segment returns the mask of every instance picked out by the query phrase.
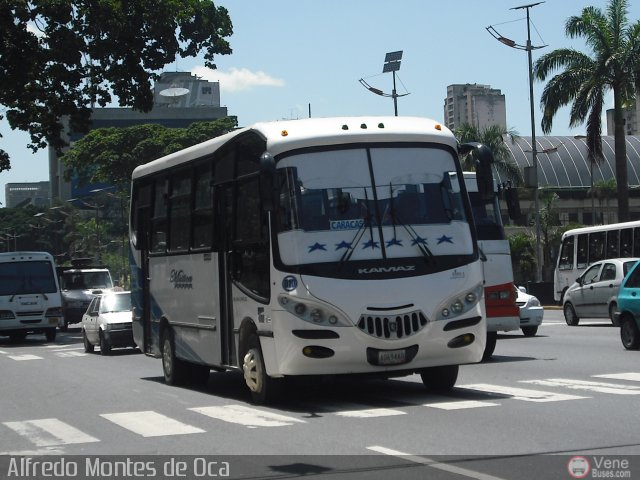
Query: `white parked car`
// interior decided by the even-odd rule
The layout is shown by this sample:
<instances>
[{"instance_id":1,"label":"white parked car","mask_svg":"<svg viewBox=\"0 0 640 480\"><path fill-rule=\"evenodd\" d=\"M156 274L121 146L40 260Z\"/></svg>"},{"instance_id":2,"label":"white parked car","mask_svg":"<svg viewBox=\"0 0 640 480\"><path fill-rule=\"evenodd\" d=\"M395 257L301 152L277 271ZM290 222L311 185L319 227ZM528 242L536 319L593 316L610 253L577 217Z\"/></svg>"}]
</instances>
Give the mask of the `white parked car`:
<instances>
[{"instance_id":1,"label":"white parked car","mask_svg":"<svg viewBox=\"0 0 640 480\"><path fill-rule=\"evenodd\" d=\"M576 326L581 318L609 318L612 323L616 324L615 313L617 309L617 297L620 286L627 273L637 263L638 258L616 258L598 261L589 266L566 291L563 297L563 310L566 323L571 326Z\"/></svg>"},{"instance_id":2,"label":"white parked car","mask_svg":"<svg viewBox=\"0 0 640 480\"><path fill-rule=\"evenodd\" d=\"M85 352L89 353L94 351L94 346L99 346L101 355L110 355L112 347L136 347L133 337L131 299L129 290L121 292L112 292L94 297L82 318L82 332Z\"/></svg>"},{"instance_id":3,"label":"white parked car","mask_svg":"<svg viewBox=\"0 0 640 480\"><path fill-rule=\"evenodd\" d=\"M524 335L528 337L535 336L537 332L539 325L541 325L543 320L544 310L537 297L534 296L527 293L525 287L516 287L517 295L516 304L520 310L520 327Z\"/></svg>"}]
</instances>

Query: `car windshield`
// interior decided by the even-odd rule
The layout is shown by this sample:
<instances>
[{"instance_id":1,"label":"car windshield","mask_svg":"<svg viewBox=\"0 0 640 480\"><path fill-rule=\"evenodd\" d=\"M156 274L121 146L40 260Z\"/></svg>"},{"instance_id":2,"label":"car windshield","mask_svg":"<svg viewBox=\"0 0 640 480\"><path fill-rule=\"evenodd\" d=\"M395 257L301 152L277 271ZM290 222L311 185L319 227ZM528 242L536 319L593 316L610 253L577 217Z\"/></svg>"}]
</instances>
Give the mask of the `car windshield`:
<instances>
[{"instance_id":1,"label":"car windshield","mask_svg":"<svg viewBox=\"0 0 640 480\"><path fill-rule=\"evenodd\" d=\"M110 276L107 271L100 271L98 272L65 272L61 278L62 288L69 290L82 290L95 289L112 288L113 284Z\"/></svg>"},{"instance_id":2,"label":"car windshield","mask_svg":"<svg viewBox=\"0 0 640 480\"><path fill-rule=\"evenodd\" d=\"M127 294L110 295L103 298L101 302L100 309L100 313L104 313L123 312L131 310L131 299L130 294L126 293Z\"/></svg>"}]
</instances>

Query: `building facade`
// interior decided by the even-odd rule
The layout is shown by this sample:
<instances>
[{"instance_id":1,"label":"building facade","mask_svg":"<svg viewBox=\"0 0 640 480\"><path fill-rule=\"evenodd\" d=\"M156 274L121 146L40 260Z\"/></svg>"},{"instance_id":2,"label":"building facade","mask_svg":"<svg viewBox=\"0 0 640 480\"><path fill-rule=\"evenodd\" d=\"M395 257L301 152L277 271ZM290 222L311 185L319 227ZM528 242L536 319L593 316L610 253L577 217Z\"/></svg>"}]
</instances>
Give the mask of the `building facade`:
<instances>
[{"instance_id":1,"label":"building facade","mask_svg":"<svg viewBox=\"0 0 640 480\"><path fill-rule=\"evenodd\" d=\"M38 207L49 207L50 185L46 180L41 182L9 183L5 184L5 199L7 208L23 207L28 205L32 205Z\"/></svg>"},{"instance_id":2,"label":"building facade","mask_svg":"<svg viewBox=\"0 0 640 480\"><path fill-rule=\"evenodd\" d=\"M444 106L444 118L447 127L453 131L462 124L469 124L481 130L493 125L497 125L506 130L506 106L505 97L499 89L494 89L487 85L473 84L456 84L447 86L447 95Z\"/></svg>"}]
</instances>

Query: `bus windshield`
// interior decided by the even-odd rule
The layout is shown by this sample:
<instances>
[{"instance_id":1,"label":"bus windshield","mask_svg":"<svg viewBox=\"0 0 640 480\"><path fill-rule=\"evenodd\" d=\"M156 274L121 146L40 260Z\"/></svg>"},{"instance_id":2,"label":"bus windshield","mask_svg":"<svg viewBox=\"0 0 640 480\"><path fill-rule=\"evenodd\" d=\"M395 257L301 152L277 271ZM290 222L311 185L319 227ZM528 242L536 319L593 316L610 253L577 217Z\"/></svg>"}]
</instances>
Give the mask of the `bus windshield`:
<instances>
[{"instance_id":1,"label":"bus windshield","mask_svg":"<svg viewBox=\"0 0 640 480\"><path fill-rule=\"evenodd\" d=\"M281 174L279 205L277 219L279 254L286 265L296 265L321 262L338 262L351 250L353 260L415 257L423 255L451 255L470 254L473 249L461 195L460 178L455 172L455 161L450 152L441 148L383 146L371 148L337 149L294 154L281 159L278 164Z\"/></svg>"},{"instance_id":2,"label":"bus windshield","mask_svg":"<svg viewBox=\"0 0 640 480\"><path fill-rule=\"evenodd\" d=\"M57 292L57 287L51 262L47 261L30 261L26 262L22 262L0 263L0 295L13 295L51 293Z\"/></svg>"}]
</instances>

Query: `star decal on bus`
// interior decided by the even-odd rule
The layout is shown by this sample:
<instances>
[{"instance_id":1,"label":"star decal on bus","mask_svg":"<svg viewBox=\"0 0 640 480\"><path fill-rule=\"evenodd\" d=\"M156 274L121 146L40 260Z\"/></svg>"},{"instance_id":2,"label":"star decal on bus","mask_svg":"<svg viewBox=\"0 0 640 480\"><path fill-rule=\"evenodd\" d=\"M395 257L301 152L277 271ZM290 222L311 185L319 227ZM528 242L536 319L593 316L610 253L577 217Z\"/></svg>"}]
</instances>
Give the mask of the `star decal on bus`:
<instances>
[{"instance_id":1,"label":"star decal on bus","mask_svg":"<svg viewBox=\"0 0 640 480\"><path fill-rule=\"evenodd\" d=\"M427 245L427 243L428 243L426 239L419 236L416 236L412 241L412 246L419 245L417 244Z\"/></svg>"},{"instance_id":2,"label":"star decal on bus","mask_svg":"<svg viewBox=\"0 0 640 480\"><path fill-rule=\"evenodd\" d=\"M399 246L403 246L402 244L402 240L398 240L398 239L394 237L394 238L388 241L386 245L388 247L395 245Z\"/></svg>"},{"instance_id":3,"label":"star decal on bus","mask_svg":"<svg viewBox=\"0 0 640 480\"><path fill-rule=\"evenodd\" d=\"M449 237L445 235L442 235L441 237L437 239L439 241L437 242L438 244L445 243L449 243L453 244L452 237Z\"/></svg>"},{"instance_id":4,"label":"star decal on bus","mask_svg":"<svg viewBox=\"0 0 640 480\"><path fill-rule=\"evenodd\" d=\"M336 246L335 250L345 249L349 249L351 247L351 243L349 243L343 240L341 243L336 244Z\"/></svg>"},{"instance_id":5,"label":"star decal on bus","mask_svg":"<svg viewBox=\"0 0 640 480\"><path fill-rule=\"evenodd\" d=\"M308 247L309 248L309 252L307 253L310 253L316 250L321 250L326 251L326 246L325 244L321 244L317 242L316 243Z\"/></svg>"},{"instance_id":6,"label":"star decal on bus","mask_svg":"<svg viewBox=\"0 0 640 480\"><path fill-rule=\"evenodd\" d=\"M363 246L363 249L365 249L369 248L374 249L379 248L379 243L372 240L368 240Z\"/></svg>"}]
</instances>

